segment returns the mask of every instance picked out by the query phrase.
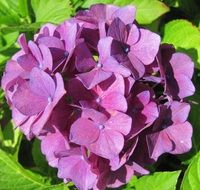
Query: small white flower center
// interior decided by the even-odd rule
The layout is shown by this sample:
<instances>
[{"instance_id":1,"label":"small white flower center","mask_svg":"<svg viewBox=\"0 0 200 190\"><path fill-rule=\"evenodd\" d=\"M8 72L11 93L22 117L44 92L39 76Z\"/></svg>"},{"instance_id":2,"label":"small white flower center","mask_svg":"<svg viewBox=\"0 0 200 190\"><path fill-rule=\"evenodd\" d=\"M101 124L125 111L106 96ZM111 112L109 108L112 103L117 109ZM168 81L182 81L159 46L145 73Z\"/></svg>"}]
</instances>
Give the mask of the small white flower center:
<instances>
[{"instance_id":1,"label":"small white flower center","mask_svg":"<svg viewBox=\"0 0 200 190\"><path fill-rule=\"evenodd\" d=\"M99 125L98 127L100 130L104 129L104 125L100 124L102 125Z\"/></svg>"},{"instance_id":2,"label":"small white flower center","mask_svg":"<svg viewBox=\"0 0 200 190\"><path fill-rule=\"evenodd\" d=\"M100 103L101 102L101 98L99 96L96 100L97 103Z\"/></svg>"},{"instance_id":3,"label":"small white flower center","mask_svg":"<svg viewBox=\"0 0 200 190\"><path fill-rule=\"evenodd\" d=\"M52 102L52 98L50 97L48 97L48 103L51 103Z\"/></svg>"},{"instance_id":4,"label":"small white flower center","mask_svg":"<svg viewBox=\"0 0 200 190\"><path fill-rule=\"evenodd\" d=\"M97 66L99 68L103 67L102 66L102 64L101 63L97 63L96 67Z\"/></svg>"}]
</instances>

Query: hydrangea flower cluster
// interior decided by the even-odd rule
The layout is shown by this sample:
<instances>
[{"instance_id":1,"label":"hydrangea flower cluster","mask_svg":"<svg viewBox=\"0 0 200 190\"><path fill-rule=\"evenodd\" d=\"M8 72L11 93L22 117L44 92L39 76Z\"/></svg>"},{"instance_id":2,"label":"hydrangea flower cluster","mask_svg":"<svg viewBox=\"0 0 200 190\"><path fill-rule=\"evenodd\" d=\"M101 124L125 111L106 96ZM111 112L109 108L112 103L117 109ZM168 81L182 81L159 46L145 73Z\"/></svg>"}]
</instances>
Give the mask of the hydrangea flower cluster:
<instances>
[{"instance_id":1,"label":"hydrangea flower cluster","mask_svg":"<svg viewBox=\"0 0 200 190\"><path fill-rule=\"evenodd\" d=\"M157 160L162 153L180 154L188 151L191 147L192 126L187 120L190 109L190 105L185 101L185 97L192 95L195 89L191 80L194 69L194 65L191 59L185 54L176 52L172 45L161 44L160 36L138 25L135 19L136 8L132 6L120 7L109 5L98 4L92 6L87 10L79 11L76 16L57 26L50 24L44 25L34 37L33 41L27 41L24 34L20 35L18 41L21 48L7 63L2 80L2 87L5 92L8 103L12 110L13 121L29 139L36 137L41 140L41 148L50 166L58 168L58 176L66 182L73 181L77 188L81 190L94 189L102 190L108 187L115 188L127 183L133 175L140 175L149 174L144 166Z\"/></svg>"}]
</instances>

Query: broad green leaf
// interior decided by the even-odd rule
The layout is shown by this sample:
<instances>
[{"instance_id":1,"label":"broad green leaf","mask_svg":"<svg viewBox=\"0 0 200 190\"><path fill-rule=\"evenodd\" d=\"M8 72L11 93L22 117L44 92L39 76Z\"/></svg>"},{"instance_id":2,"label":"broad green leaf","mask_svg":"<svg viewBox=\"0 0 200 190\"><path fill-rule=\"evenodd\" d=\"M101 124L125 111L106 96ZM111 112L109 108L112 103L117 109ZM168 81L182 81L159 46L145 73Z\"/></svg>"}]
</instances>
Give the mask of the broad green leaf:
<instances>
[{"instance_id":1,"label":"broad green leaf","mask_svg":"<svg viewBox=\"0 0 200 190\"><path fill-rule=\"evenodd\" d=\"M120 6L131 5L135 5L137 9L136 20L141 24L149 24L158 18L162 15L169 11L169 8L163 3L157 0L117 0L112 1L110 0L85 0L82 6L83 8L87 8L91 5L97 3L114 4Z\"/></svg>"},{"instance_id":2,"label":"broad green leaf","mask_svg":"<svg viewBox=\"0 0 200 190\"><path fill-rule=\"evenodd\" d=\"M29 170L23 168L20 164L15 161L3 151L0 148L0 189L3 190L34 190L64 190L69 189L64 184L54 185L50 185L50 184L46 179L39 175L29 171Z\"/></svg>"},{"instance_id":3,"label":"broad green leaf","mask_svg":"<svg viewBox=\"0 0 200 190\"><path fill-rule=\"evenodd\" d=\"M1 146L0 147L4 150L10 154L12 154L15 159L18 160L18 154L21 141L22 137L22 134L18 128L14 129L14 127L11 121L4 127L3 131L2 129L3 141L1 142L0 143Z\"/></svg>"},{"instance_id":4,"label":"broad green leaf","mask_svg":"<svg viewBox=\"0 0 200 190\"><path fill-rule=\"evenodd\" d=\"M200 151L194 158L186 171L184 175L184 176L181 186L181 190L199 190L200 180Z\"/></svg>"},{"instance_id":5,"label":"broad green leaf","mask_svg":"<svg viewBox=\"0 0 200 190\"><path fill-rule=\"evenodd\" d=\"M17 11L17 5L18 7L17 2L19 1L13 0L1 0L0 3L0 24L7 24L12 25L19 24L20 22L20 18Z\"/></svg>"},{"instance_id":6,"label":"broad green leaf","mask_svg":"<svg viewBox=\"0 0 200 190\"><path fill-rule=\"evenodd\" d=\"M136 180L136 178L133 178L133 180L131 180L129 186L128 184L128 189L141 190L175 190L176 188L177 181L181 171L176 171L172 172L157 172L152 175L150 175L144 176Z\"/></svg>"},{"instance_id":7,"label":"broad green leaf","mask_svg":"<svg viewBox=\"0 0 200 190\"><path fill-rule=\"evenodd\" d=\"M36 22L43 23L48 22L55 23L59 23L69 18L72 12L72 9L70 5L70 1L68 0L31 0L32 7L34 11L36 19Z\"/></svg>"},{"instance_id":8,"label":"broad green leaf","mask_svg":"<svg viewBox=\"0 0 200 190\"><path fill-rule=\"evenodd\" d=\"M6 33L2 34L4 33L0 33L1 42L0 43L0 52L1 52L7 49L15 43L19 34L20 33L16 32L16 30L11 32Z\"/></svg>"},{"instance_id":9,"label":"broad green leaf","mask_svg":"<svg viewBox=\"0 0 200 190\"><path fill-rule=\"evenodd\" d=\"M19 4L19 9L20 13L22 16L23 17L28 17L29 15L28 4L28 0L18 0Z\"/></svg>"},{"instance_id":10,"label":"broad green leaf","mask_svg":"<svg viewBox=\"0 0 200 190\"><path fill-rule=\"evenodd\" d=\"M176 47L178 51L184 52L191 56L196 65L197 68L200 68L200 30L191 23L188 21L180 19L181 20L175 20L170 22L166 24L164 28L164 32L163 43L168 43L172 44Z\"/></svg>"}]
</instances>

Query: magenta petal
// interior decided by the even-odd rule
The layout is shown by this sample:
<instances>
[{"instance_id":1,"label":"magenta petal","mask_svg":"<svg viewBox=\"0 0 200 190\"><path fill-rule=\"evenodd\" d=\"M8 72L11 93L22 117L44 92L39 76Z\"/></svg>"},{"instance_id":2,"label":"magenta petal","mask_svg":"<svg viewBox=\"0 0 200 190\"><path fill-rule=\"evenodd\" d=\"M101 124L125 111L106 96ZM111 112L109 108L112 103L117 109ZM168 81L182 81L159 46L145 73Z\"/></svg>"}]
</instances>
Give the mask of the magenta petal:
<instances>
[{"instance_id":1,"label":"magenta petal","mask_svg":"<svg viewBox=\"0 0 200 190\"><path fill-rule=\"evenodd\" d=\"M128 24L132 24L135 18L136 12L136 8L133 6L125 6L121 8L120 8L113 13L112 17L114 18L118 18L122 20L126 25Z\"/></svg>"},{"instance_id":2,"label":"magenta petal","mask_svg":"<svg viewBox=\"0 0 200 190\"><path fill-rule=\"evenodd\" d=\"M12 60L8 61L6 65L4 74L1 81L1 85L4 90L8 90L11 86L15 84L18 78L24 71L23 68L15 61Z\"/></svg>"},{"instance_id":3,"label":"magenta petal","mask_svg":"<svg viewBox=\"0 0 200 190\"><path fill-rule=\"evenodd\" d=\"M38 62L41 63L42 61L42 56L40 51L38 47L35 43L36 42L30 41L29 40L28 45L29 47L31 52Z\"/></svg>"},{"instance_id":4,"label":"magenta petal","mask_svg":"<svg viewBox=\"0 0 200 190\"><path fill-rule=\"evenodd\" d=\"M48 99L44 96L40 96L32 92L27 82L24 83L24 84L20 86L14 94L13 97L13 103L16 108L23 114L29 116L31 116L39 113L43 111L45 111L44 110L48 103Z\"/></svg>"},{"instance_id":5,"label":"magenta petal","mask_svg":"<svg viewBox=\"0 0 200 190\"><path fill-rule=\"evenodd\" d=\"M101 106L108 109L118 110L119 111L126 112L127 108L127 102L124 96L124 95L121 94L116 92L114 92L109 94L105 97L104 97L100 103Z\"/></svg>"},{"instance_id":6,"label":"magenta petal","mask_svg":"<svg viewBox=\"0 0 200 190\"><path fill-rule=\"evenodd\" d=\"M127 30L126 26L119 18L115 18L114 20L109 27L107 32L107 36L110 36L116 40L123 42L125 42L127 38Z\"/></svg>"},{"instance_id":7,"label":"magenta petal","mask_svg":"<svg viewBox=\"0 0 200 190\"><path fill-rule=\"evenodd\" d=\"M20 66L25 70L27 71L31 71L33 67L34 67L38 66L38 62L37 61L33 56L32 54L25 54L17 58L17 61Z\"/></svg>"},{"instance_id":8,"label":"magenta petal","mask_svg":"<svg viewBox=\"0 0 200 190\"><path fill-rule=\"evenodd\" d=\"M127 45L128 44L131 46L135 44L137 42L138 42L140 35L140 33L138 28L134 23L131 27L131 29L130 29L127 41Z\"/></svg>"},{"instance_id":9,"label":"magenta petal","mask_svg":"<svg viewBox=\"0 0 200 190\"><path fill-rule=\"evenodd\" d=\"M105 80L109 78L112 74L111 72L106 72L101 69L94 69L91 71L86 73L78 74L77 77L83 84L87 89L91 89L92 88L96 85Z\"/></svg>"},{"instance_id":10,"label":"magenta petal","mask_svg":"<svg viewBox=\"0 0 200 190\"><path fill-rule=\"evenodd\" d=\"M97 141L89 145L91 146L87 147L94 153L98 155L108 159L112 159L118 155L122 149L124 145L124 140L123 135L116 131L108 129L106 129L101 131L99 137Z\"/></svg>"},{"instance_id":11,"label":"magenta petal","mask_svg":"<svg viewBox=\"0 0 200 190\"><path fill-rule=\"evenodd\" d=\"M40 44L39 47L41 51L43 58L43 60L42 65L40 65L43 70L48 69L51 71L53 67L53 60L52 55L49 48L46 46L42 44Z\"/></svg>"},{"instance_id":12,"label":"magenta petal","mask_svg":"<svg viewBox=\"0 0 200 190\"><path fill-rule=\"evenodd\" d=\"M38 95L43 96L47 98L53 98L55 91L55 83L51 77L45 72L35 67L36 68L33 68L30 74L30 87L33 92Z\"/></svg>"},{"instance_id":13,"label":"magenta petal","mask_svg":"<svg viewBox=\"0 0 200 190\"><path fill-rule=\"evenodd\" d=\"M131 129L132 121L131 117L129 117L129 116L125 114L120 112L116 112L115 114L111 116L111 117L105 124L107 129L115 130L125 135L127 135L129 133Z\"/></svg>"},{"instance_id":14,"label":"magenta petal","mask_svg":"<svg viewBox=\"0 0 200 190\"><path fill-rule=\"evenodd\" d=\"M93 109L83 109L82 112L82 117L92 119L90 120L94 121L95 124L100 125L106 122L108 119L105 114L104 114Z\"/></svg>"},{"instance_id":15,"label":"magenta petal","mask_svg":"<svg viewBox=\"0 0 200 190\"><path fill-rule=\"evenodd\" d=\"M145 169L135 162L133 162L133 168L136 174L137 173L141 175L145 175L149 174L149 171Z\"/></svg>"},{"instance_id":16,"label":"magenta petal","mask_svg":"<svg viewBox=\"0 0 200 190\"><path fill-rule=\"evenodd\" d=\"M124 79L121 75L117 74L113 75L111 76L113 77L111 77L105 81L98 85L100 86L97 86L101 88L100 89L104 92L99 92L98 94L101 95L101 93L103 93L102 97L103 96L106 96L111 93L116 92L122 94L126 93L125 92L125 86Z\"/></svg>"},{"instance_id":17,"label":"magenta petal","mask_svg":"<svg viewBox=\"0 0 200 190\"><path fill-rule=\"evenodd\" d=\"M120 74L124 77L127 77L131 75L131 73L130 69L127 68L119 64L113 57L108 57L110 58L106 59L107 60L103 62L103 70L108 71L115 73Z\"/></svg>"},{"instance_id":18,"label":"magenta petal","mask_svg":"<svg viewBox=\"0 0 200 190\"><path fill-rule=\"evenodd\" d=\"M93 187L97 176L91 171L91 167L88 162L85 161L82 155L71 155L71 156L65 157L60 158L58 166L58 177L62 178L66 180L72 180L78 189L82 190L86 190L94 188Z\"/></svg>"},{"instance_id":19,"label":"magenta petal","mask_svg":"<svg viewBox=\"0 0 200 190\"><path fill-rule=\"evenodd\" d=\"M98 44L97 48L98 46L99 56L99 62L103 64L104 64L104 61L110 56L111 46L113 39L112 37L106 37L101 39L100 39L98 43Z\"/></svg>"},{"instance_id":20,"label":"magenta petal","mask_svg":"<svg viewBox=\"0 0 200 190\"><path fill-rule=\"evenodd\" d=\"M173 145L171 140L169 136L165 130L163 130L163 131L148 135L147 136L147 142L149 154L150 158L154 159L156 161L160 155L164 154L162 153L171 152L173 149L174 145Z\"/></svg>"},{"instance_id":21,"label":"magenta petal","mask_svg":"<svg viewBox=\"0 0 200 190\"><path fill-rule=\"evenodd\" d=\"M151 102L145 106L141 113L144 115L145 115L146 119L145 123L150 123L154 122L159 115L158 109L156 103L152 102Z\"/></svg>"},{"instance_id":22,"label":"magenta petal","mask_svg":"<svg viewBox=\"0 0 200 190\"><path fill-rule=\"evenodd\" d=\"M192 127L190 123L188 122L170 126L165 129L164 129L161 131L147 136L147 140L148 144L149 152L151 156L154 160L157 160L160 155L167 152L170 153L177 154L181 154L186 152L190 150L192 145L191 139L192 135Z\"/></svg>"},{"instance_id":23,"label":"magenta petal","mask_svg":"<svg viewBox=\"0 0 200 190\"><path fill-rule=\"evenodd\" d=\"M171 107L172 113L172 120L175 124L182 123L186 121L188 117L190 109L190 105L188 104L183 102L181 103L177 101L173 101L170 107Z\"/></svg>"},{"instance_id":24,"label":"magenta petal","mask_svg":"<svg viewBox=\"0 0 200 190\"><path fill-rule=\"evenodd\" d=\"M132 47L135 55L143 64L147 65L153 62L158 51L160 44L160 39L159 35L156 34L148 30L144 29L140 29L140 38L138 42L134 45Z\"/></svg>"},{"instance_id":25,"label":"magenta petal","mask_svg":"<svg viewBox=\"0 0 200 190\"><path fill-rule=\"evenodd\" d=\"M133 167L130 165L124 164L126 165L124 165L119 169L113 172L109 176L107 180L108 180L108 187L112 188L116 188L121 186L129 182L131 179L134 173Z\"/></svg>"},{"instance_id":26,"label":"magenta petal","mask_svg":"<svg viewBox=\"0 0 200 190\"><path fill-rule=\"evenodd\" d=\"M177 74L182 74L189 77L191 79L194 72L194 63L193 63L191 58L185 54L184 53L180 53L178 52L173 54L171 59L170 62L173 68Z\"/></svg>"},{"instance_id":27,"label":"magenta petal","mask_svg":"<svg viewBox=\"0 0 200 190\"><path fill-rule=\"evenodd\" d=\"M41 144L41 150L44 155L45 155L48 162L50 166L54 167L58 167L58 159L55 154L57 152L61 152L67 150L65 149L69 149L69 146L67 141L65 137L58 131L57 132L49 134L42 139Z\"/></svg>"},{"instance_id":28,"label":"magenta petal","mask_svg":"<svg viewBox=\"0 0 200 190\"><path fill-rule=\"evenodd\" d=\"M137 99L138 98L140 102L143 106L147 105L150 101L150 93L147 89L146 91L143 91L136 95Z\"/></svg>"},{"instance_id":29,"label":"magenta petal","mask_svg":"<svg viewBox=\"0 0 200 190\"><path fill-rule=\"evenodd\" d=\"M53 109L66 92L64 88L64 85L62 77L59 73L56 73L55 77L56 79L56 88L53 99L52 99L51 103L49 103L45 110L44 114L43 112L39 120L36 121L33 125L32 130L35 135L38 135L42 129L49 118Z\"/></svg>"},{"instance_id":30,"label":"magenta petal","mask_svg":"<svg viewBox=\"0 0 200 190\"><path fill-rule=\"evenodd\" d=\"M70 52L75 48L76 42L77 32L78 28L77 23L73 23L68 21L63 22L60 26L59 24L58 28L55 30L59 32L62 39L64 40L65 44L65 50L69 52Z\"/></svg>"},{"instance_id":31,"label":"magenta petal","mask_svg":"<svg viewBox=\"0 0 200 190\"><path fill-rule=\"evenodd\" d=\"M143 64L135 55L134 48L133 50L131 46L131 49L128 55L128 56L130 60L131 65L132 63L131 67L131 69L129 65L127 65L127 69L128 67L131 71L133 75L134 79L138 79L142 77L143 76L145 72L145 68Z\"/></svg>"},{"instance_id":32,"label":"magenta petal","mask_svg":"<svg viewBox=\"0 0 200 190\"><path fill-rule=\"evenodd\" d=\"M43 37L38 39L38 43L41 44L42 44L48 47L53 48L64 49L64 45L62 41L58 38L52 36L50 37Z\"/></svg>"},{"instance_id":33,"label":"magenta petal","mask_svg":"<svg viewBox=\"0 0 200 190\"><path fill-rule=\"evenodd\" d=\"M98 139L99 135L100 132L98 127L95 123L88 119L84 118L80 118L74 122L71 127L70 134L70 141L77 144L81 145L85 145L86 146L92 143Z\"/></svg>"},{"instance_id":34,"label":"magenta petal","mask_svg":"<svg viewBox=\"0 0 200 190\"><path fill-rule=\"evenodd\" d=\"M186 123L174 125L166 129L168 134L170 138L173 142L175 144L175 148L169 153L176 154L182 154L189 151L192 147L192 139L191 141L192 135L192 127L190 123L188 122L184 122Z\"/></svg>"},{"instance_id":35,"label":"magenta petal","mask_svg":"<svg viewBox=\"0 0 200 190\"><path fill-rule=\"evenodd\" d=\"M79 72L86 72L92 69L96 66L96 64L93 58L91 53L86 45L86 43L84 42L79 44L76 47L75 52L76 56L75 63L76 67Z\"/></svg>"},{"instance_id":36,"label":"magenta petal","mask_svg":"<svg viewBox=\"0 0 200 190\"><path fill-rule=\"evenodd\" d=\"M29 50L25 35L26 34L21 34L18 38L18 43L24 52L24 53L28 54L29 52Z\"/></svg>"},{"instance_id":37,"label":"magenta petal","mask_svg":"<svg viewBox=\"0 0 200 190\"><path fill-rule=\"evenodd\" d=\"M195 88L192 82L189 77L188 77L184 75L180 74L176 76L175 75L178 85L179 83L179 90L178 94L180 98L185 98L185 97L193 95L195 91Z\"/></svg>"}]
</instances>

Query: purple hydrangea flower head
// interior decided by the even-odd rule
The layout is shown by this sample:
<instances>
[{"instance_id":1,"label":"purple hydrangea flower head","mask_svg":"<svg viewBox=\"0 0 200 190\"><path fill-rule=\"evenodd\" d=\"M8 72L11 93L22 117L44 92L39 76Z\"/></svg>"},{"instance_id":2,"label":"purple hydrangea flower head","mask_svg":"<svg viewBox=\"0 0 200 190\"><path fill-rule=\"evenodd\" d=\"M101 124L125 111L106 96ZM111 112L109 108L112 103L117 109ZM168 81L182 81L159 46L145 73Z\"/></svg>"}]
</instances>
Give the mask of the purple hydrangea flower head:
<instances>
[{"instance_id":1,"label":"purple hydrangea flower head","mask_svg":"<svg viewBox=\"0 0 200 190\"><path fill-rule=\"evenodd\" d=\"M58 25L48 24L42 26L38 33L34 35L34 40L27 41L24 34L20 35L18 39L20 50L7 62L1 84L11 110L14 123L26 136L29 140L35 137L41 141L41 149L47 160L49 165L58 169L58 177L63 179L65 183L72 181L78 189L83 190L93 189L98 190L103 190L107 188L116 188L127 183L133 175L144 175L150 173L145 168L147 164L155 162L163 153L180 154L189 151L191 147L192 127L188 120L190 105L186 102L185 98L194 94L195 90L192 80L194 65L192 61L186 54L177 52L171 45L160 45L160 36L141 26L135 21L136 8L132 6L120 7L112 5L97 4L91 6L89 10L80 10L76 16Z\"/></svg>"}]
</instances>

